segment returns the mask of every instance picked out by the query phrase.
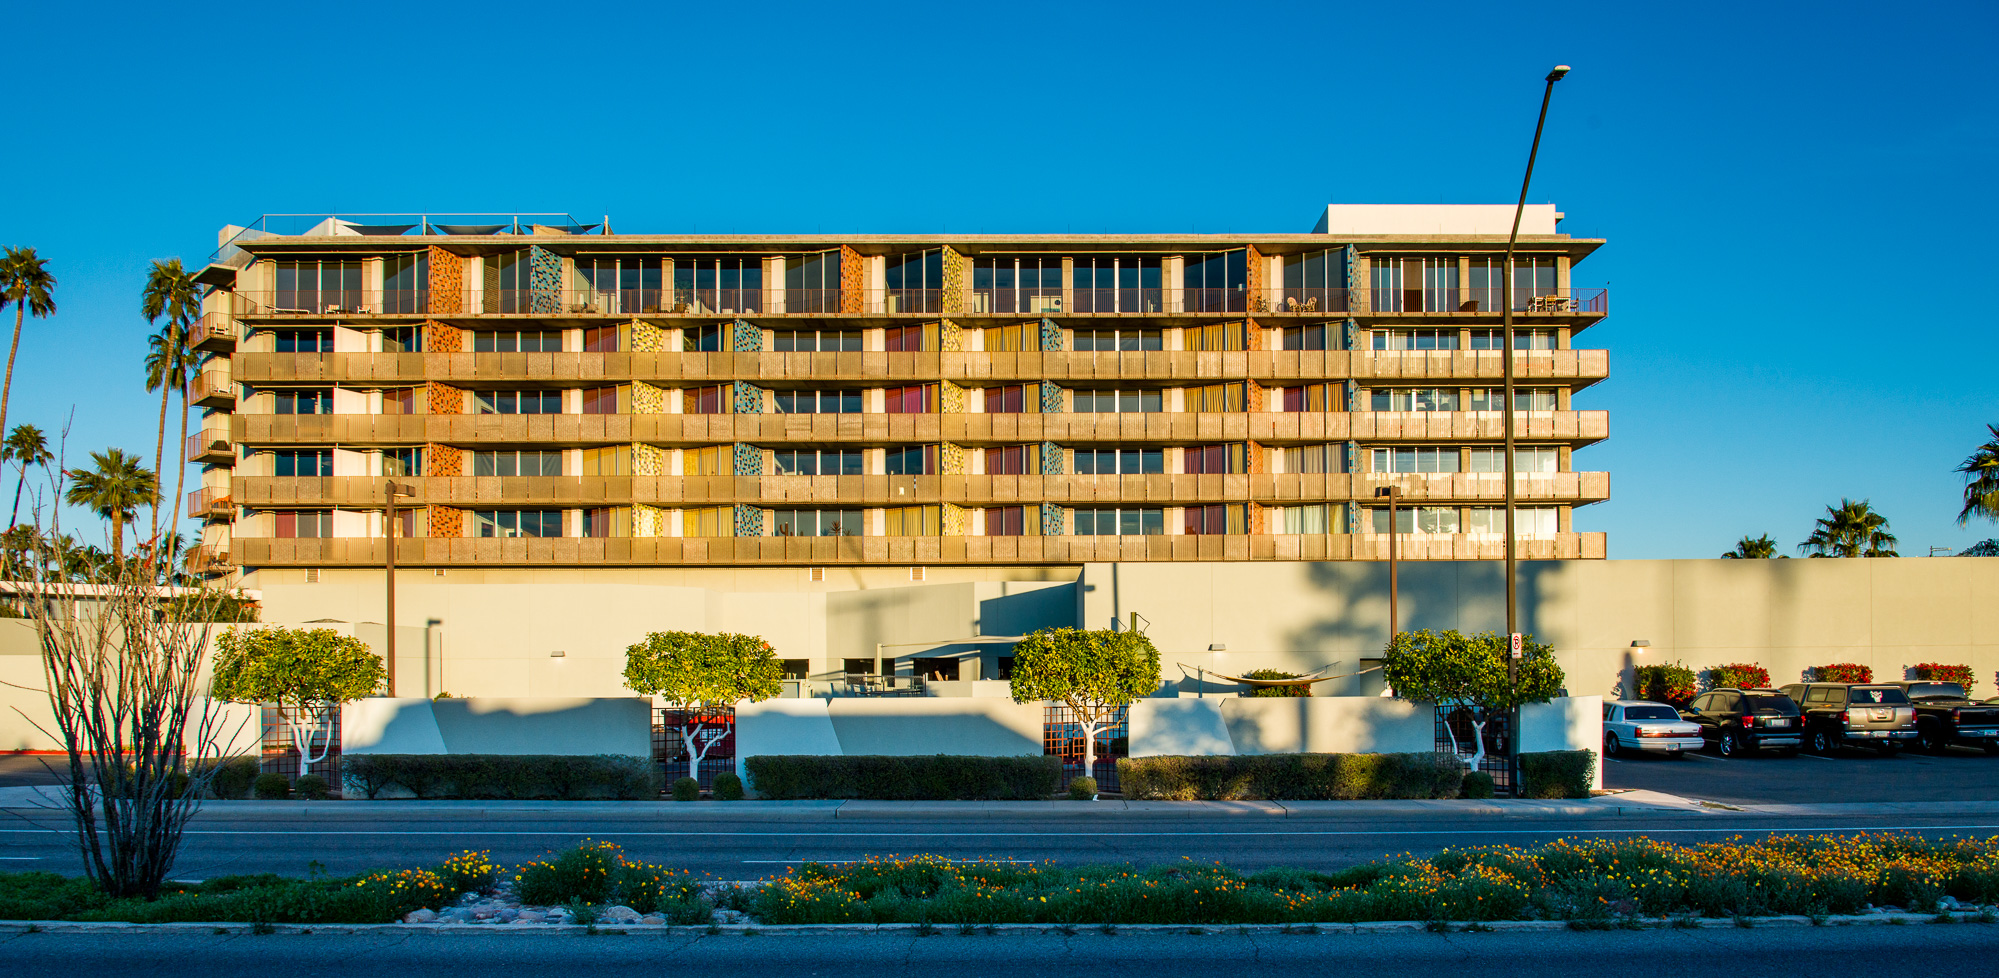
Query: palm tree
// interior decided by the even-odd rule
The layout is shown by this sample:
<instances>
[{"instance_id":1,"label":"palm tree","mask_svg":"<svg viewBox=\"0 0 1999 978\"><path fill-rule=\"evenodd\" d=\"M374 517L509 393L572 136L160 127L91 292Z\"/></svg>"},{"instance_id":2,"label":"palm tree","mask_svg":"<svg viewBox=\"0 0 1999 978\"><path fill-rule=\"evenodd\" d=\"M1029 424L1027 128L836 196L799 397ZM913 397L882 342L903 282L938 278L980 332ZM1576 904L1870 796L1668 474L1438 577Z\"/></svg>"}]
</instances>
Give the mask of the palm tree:
<instances>
[{"instance_id":1,"label":"palm tree","mask_svg":"<svg viewBox=\"0 0 1999 978\"><path fill-rule=\"evenodd\" d=\"M1721 555L1725 559L1768 559L1776 557L1776 544L1767 533L1755 538L1745 536L1735 545L1734 549Z\"/></svg>"},{"instance_id":2,"label":"palm tree","mask_svg":"<svg viewBox=\"0 0 1999 978\"><path fill-rule=\"evenodd\" d=\"M45 269L46 260L40 259L31 247L8 247L0 261L0 308L10 301L16 305L17 317L6 367L4 381L0 381L0 431L4 431L13 370L25 316L30 313L42 319L54 314L57 309L51 293L57 283L56 278Z\"/></svg>"},{"instance_id":3,"label":"palm tree","mask_svg":"<svg viewBox=\"0 0 1999 978\"><path fill-rule=\"evenodd\" d=\"M163 314L168 320L159 332L148 339L151 351L145 361L147 392L160 391L161 397L155 457L159 472L164 472L164 432L169 397L177 391L183 399L180 428L179 451L185 452L186 414L186 388L194 358L187 345L188 329L199 313L200 303L198 285L178 258L153 262L142 295L142 313L149 322L157 322ZM179 503L184 485L185 457L178 467L172 521L177 524L179 516ZM159 537L158 505L153 512L150 540Z\"/></svg>"},{"instance_id":4,"label":"palm tree","mask_svg":"<svg viewBox=\"0 0 1999 978\"><path fill-rule=\"evenodd\" d=\"M1987 539L1957 552L1954 556L1974 556L1999 557L1999 539Z\"/></svg>"},{"instance_id":5,"label":"palm tree","mask_svg":"<svg viewBox=\"0 0 1999 978\"><path fill-rule=\"evenodd\" d=\"M1959 525L1965 525L1970 516L1977 515L1999 522L1999 424L1987 424L1990 440L1976 449L1955 471L1964 474L1967 482L1964 492L1964 504L1957 518Z\"/></svg>"},{"instance_id":6,"label":"palm tree","mask_svg":"<svg viewBox=\"0 0 1999 978\"><path fill-rule=\"evenodd\" d=\"M48 447L45 435L37 426L23 424L16 426L0 446L0 458L16 465L18 474L17 487L9 522L10 530L18 524L18 510L24 488L26 469L31 466L42 467L55 459Z\"/></svg>"},{"instance_id":7,"label":"palm tree","mask_svg":"<svg viewBox=\"0 0 1999 978\"><path fill-rule=\"evenodd\" d=\"M1838 507L1827 507L1827 516L1816 521L1814 531L1798 549L1815 557L1895 557L1896 538L1888 532L1888 520L1872 510L1869 502L1844 499Z\"/></svg>"},{"instance_id":8,"label":"palm tree","mask_svg":"<svg viewBox=\"0 0 1999 978\"><path fill-rule=\"evenodd\" d=\"M94 469L71 473L73 481L65 497L67 503L88 507L111 524L112 559L114 568L123 564L123 525L134 520L140 507L156 503L158 495L157 481L154 473L140 465L140 460L115 447L92 454Z\"/></svg>"}]
</instances>

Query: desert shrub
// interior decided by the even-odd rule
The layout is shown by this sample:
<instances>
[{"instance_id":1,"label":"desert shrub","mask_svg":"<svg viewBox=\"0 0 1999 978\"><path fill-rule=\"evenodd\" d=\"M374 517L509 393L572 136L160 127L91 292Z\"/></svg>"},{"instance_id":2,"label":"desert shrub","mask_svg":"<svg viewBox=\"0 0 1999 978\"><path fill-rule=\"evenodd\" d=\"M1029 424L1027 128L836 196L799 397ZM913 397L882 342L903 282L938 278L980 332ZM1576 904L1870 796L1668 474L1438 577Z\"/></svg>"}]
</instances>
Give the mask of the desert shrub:
<instances>
[{"instance_id":1,"label":"desert shrub","mask_svg":"<svg viewBox=\"0 0 1999 978\"><path fill-rule=\"evenodd\" d=\"M579 799L606 798L628 800L658 797L658 775L648 759L622 755L419 755L351 754L343 756L343 776L349 791L374 798L387 787L398 786L421 798L520 799Z\"/></svg>"},{"instance_id":2,"label":"desert shrub","mask_svg":"<svg viewBox=\"0 0 1999 978\"><path fill-rule=\"evenodd\" d=\"M1710 686L1720 688L1769 688L1771 681L1768 671L1759 665L1739 663L1709 667Z\"/></svg>"},{"instance_id":3,"label":"desert shrub","mask_svg":"<svg viewBox=\"0 0 1999 978\"><path fill-rule=\"evenodd\" d=\"M590 908L612 904L624 905L640 913L663 913L671 923L705 923L712 914L712 906L701 896L700 881L689 873L632 860L614 842L586 841L577 847L555 854L552 858L526 863L516 869L514 882L524 905L561 905Z\"/></svg>"},{"instance_id":4,"label":"desert shrub","mask_svg":"<svg viewBox=\"0 0 1999 978\"><path fill-rule=\"evenodd\" d=\"M759 755L743 761L758 796L772 799L847 798L895 800L1014 800L1047 798L1055 794L1061 773L1061 758L1050 756L877 756Z\"/></svg>"},{"instance_id":5,"label":"desert shrub","mask_svg":"<svg viewBox=\"0 0 1999 978\"><path fill-rule=\"evenodd\" d=\"M732 772L721 772L715 776L713 784L713 795L717 800L728 801L735 801L742 800L745 795L742 779Z\"/></svg>"},{"instance_id":6,"label":"desert shrub","mask_svg":"<svg viewBox=\"0 0 1999 978\"><path fill-rule=\"evenodd\" d=\"M1458 797L1466 799L1489 799L1493 797L1495 788L1493 778L1484 772L1468 772L1464 777Z\"/></svg>"},{"instance_id":7,"label":"desert shrub","mask_svg":"<svg viewBox=\"0 0 1999 978\"><path fill-rule=\"evenodd\" d=\"M1522 781L1522 797L1542 799L1563 798L1588 798L1592 792L1597 755L1591 750L1571 750L1521 753L1519 759Z\"/></svg>"},{"instance_id":8,"label":"desert shrub","mask_svg":"<svg viewBox=\"0 0 1999 978\"><path fill-rule=\"evenodd\" d=\"M701 790L698 780L692 777L680 777L671 783L671 796L675 802L691 802L696 801L700 798Z\"/></svg>"},{"instance_id":9,"label":"desert shrub","mask_svg":"<svg viewBox=\"0 0 1999 978\"><path fill-rule=\"evenodd\" d=\"M324 800L328 798L330 793L328 781L318 774L305 774L298 778L292 785L292 790L299 796L308 800Z\"/></svg>"},{"instance_id":10,"label":"desert shrub","mask_svg":"<svg viewBox=\"0 0 1999 978\"><path fill-rule=\"evenodd\" d=\"M1118 763L1120 782L1126 798L1161 800L1306 799L1420 799L1457 797L1463 783L1464 765L1446 753L1411 753L1407 754L1284 754L1204 757L1168 756L1121 759Z\"/></svg>"},{"instance_id":11,"label":"desert shrub","mask_svg":"<svg viewBox=\"0 0 1999 978\"><path fill-rule=\"evenodd\" d=\"M245 757L198 762L205 767L214 767L215 771L209 783L211 792L219 799L240 799L251 790L260 770L257 758Z\"/></svg>"},{"instance_id":12,"label":"desert shrub","mask_svg":"<svg viewBox=\"0 0 1999 978\"><path fill-rule=\"evenodd\" d=\"M1079 801L1093 801L1098 792L1098 783L1093 777L1081 776L1071 780L1067 789L1069 799Z\"/></svg>"},{"instance_id":13,"label":"desert shrub","mask_svg":"<svg viewBox=\"0 0 1999 978\"><path fill-rule=\"evenodd\" d=\"M1917 680L1958 683L1968 695L1972 691L1976 676L1970 666L1936 663L1919 663L1910 668Z\"/></svg>"},{"instance_id":14,"label":"desert shrub","mask_svg":"<svg viewBox=\"0 0 1999 978\"><path fill-rule=\"evenodd\" d=\"M257 798L263 800L279 800L287 798L291 792L290 780L284 774L272 773L265 773L258 775L254 782L253 789Z\"/></svg>"},{"instance_id":15,"label":"desert shrub","mask_svg":"<svg viewBox=\"0 0 1999 978\"><path fill-rule=\"evenodd\" d=\"M1871 666L1853 663L1837 663L1812 667L1813 681L1836 683L1868 683L1873 681Z\"/></svg>"},{"instance_id":16,"label":"desert shrub","mask_svg":"<svg viewBox=\"0 0 1999 978\"><path fill-rule=\"evenodd\" d=\"M1312 694L1308 686L1291 685L1293 686L1272 686L1254 687L1241 695L1247 697L1291 698L1296 697L1308 697ZM1300 674L1271 669L1260 669L1243 674L1247 679L1299 679Z\"/></svg>"},{"instance_id":17,"label":"desert shrub","mask_svg":"<svg viewBox=\"0 0 1999 978\"><path fill-rule=\"evenodd\" d=\"M1678 662L1664 664L1639 666L1635 668L1636 694L1626 691L1628 697L1666 703L1684 709L1697 693L1696 675L1693 670Z\"/></svg>"}]
</instances>

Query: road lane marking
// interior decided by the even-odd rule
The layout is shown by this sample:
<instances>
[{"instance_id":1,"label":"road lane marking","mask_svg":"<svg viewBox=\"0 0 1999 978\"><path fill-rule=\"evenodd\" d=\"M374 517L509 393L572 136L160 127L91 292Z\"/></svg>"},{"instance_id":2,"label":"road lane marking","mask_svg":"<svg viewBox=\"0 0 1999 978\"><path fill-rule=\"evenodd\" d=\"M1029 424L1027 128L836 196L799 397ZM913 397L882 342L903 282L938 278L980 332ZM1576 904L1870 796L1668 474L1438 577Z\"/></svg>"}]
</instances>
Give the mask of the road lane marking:
<instances>
[{"instance_id":1,"label":"road lane marking","mask_svg":"<svg viewBox=\"0 0 1999 978\"><path fill-rule=\"evenodd\" d=\"M1055 831L1039 832L980 832L891 830L850 832L803 831L789 832L562 830L515 831L479 830L411 831L326 831L304 830L270 831L186 831L184 835L225 836L381 836L598 837L615 836L649 838L704 837L756 838L1080 838L1206 837L1211 838L1302 837L1456 836L1471 835L1654 834L1757 832L1769 834L1823 832L1888 831L1999 830L1999 824L1951 824L1943 825L1869 825L1752 827L1719 825L1700 828L1641 827L1609 829L1571 826L1540 829L1488 829L1477 826L1456 829L1420 830L1284 830L1240 832L1192 831L1142 831L1108 832ZM1750 811L1741 813L1748 818L1773 817ZM0 833L38 831L0 829Z\"/></svg>"}]
</instances>

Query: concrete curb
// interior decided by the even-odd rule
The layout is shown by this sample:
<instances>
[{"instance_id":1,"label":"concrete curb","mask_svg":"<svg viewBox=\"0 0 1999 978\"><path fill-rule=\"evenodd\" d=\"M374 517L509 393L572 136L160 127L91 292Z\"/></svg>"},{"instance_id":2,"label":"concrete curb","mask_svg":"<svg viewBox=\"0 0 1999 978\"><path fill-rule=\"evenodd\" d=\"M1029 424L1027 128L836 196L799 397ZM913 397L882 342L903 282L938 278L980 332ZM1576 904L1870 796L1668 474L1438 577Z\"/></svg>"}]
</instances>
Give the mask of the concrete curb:
<instances>
[{"instance_id":1,"label":"concrete curb","mask_svg":"<svg viewBox=\"0 0 1999 978\"><path fill-rule=\"evenodd\" d=\"M995 936L1011 934L1048 935L1193 935L1298 936L1427 932L1434 926L1421 921L1389 921L1354 923L1216 925L1118 925L994 924L965 929L957 925L888 924L756 925L603 925L592 928L580 925L424 924L316 924L172 923L150 924L60 921L0 921L0 936L45 933L86 934L154 934L277 935L397 933L451 935L497 933L554 936L608 935L685 937L691 935L736 936ZM1494 921L1479 923L1452 922L1446 926L1449 933L1625 930L1798 928L1816 926L1811 918L1802 915L1747 918L1637 918L1600 927L1578 927L1560 920ZM1862 926L1936 924L1946 915L1954 923L1979 923L1976 912L1955 912L1947 915L1907 913L1825 917L1817 926Z\"/></svg>"}]
</instances>

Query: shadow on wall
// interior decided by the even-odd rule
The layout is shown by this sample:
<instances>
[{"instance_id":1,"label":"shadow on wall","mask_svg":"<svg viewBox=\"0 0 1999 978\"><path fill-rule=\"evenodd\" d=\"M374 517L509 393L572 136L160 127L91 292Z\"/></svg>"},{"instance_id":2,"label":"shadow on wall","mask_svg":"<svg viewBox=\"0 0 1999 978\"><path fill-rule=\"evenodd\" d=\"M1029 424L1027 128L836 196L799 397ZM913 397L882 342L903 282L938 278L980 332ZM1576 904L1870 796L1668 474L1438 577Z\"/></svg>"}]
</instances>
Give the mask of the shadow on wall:
<instances>
[{"instance_id":1,"label":"shadow on wall","mask_svg":"<svg viewBox=\"0 0 1999 978\"><path fill-rule=\"evenodd\" d=\"M1333 651L1353 649L1363 658L1376 658L1388 642L1389 571L1386 562L1341 561L1308 563L1305 575L1323 614L1286 636L1292 648ZM1402 630L1455 629L1467 632L1502 631L1505 626L1503 563L1496 561L1408 561L1399 570L1399 609ZM1518 621L1522 632L1538 635L1544 633L1544 618L1540 610L1551 598L1559 577L1560 561L1536 561L1517 564Z\"/></svg>"},{"instance_id":2,"label":"shadow on wall","mask_svg":"<svg viewBox=\"0 0 1999 978\"><path fill-rule=\"evenodd\" d=\"M355 701L342 708L343 753L596 755L600 754L651 755L651 701L636 697L590 698L472 698L437 700L380 697Z\"/></svg>"},{"instance_id":3,"label":"shadow on wall","mask_svg":"<svg viewBox=\"0 0 1999 978\"><path fill-rule=\"evenodd\" d=\"M1045 586L982 600L978 605L978 628L981 635L1024 635L1041 628L1058 627L1077 627L1078 586L1075 582L1054 586Z\"/></svg>"}]
</instances>

